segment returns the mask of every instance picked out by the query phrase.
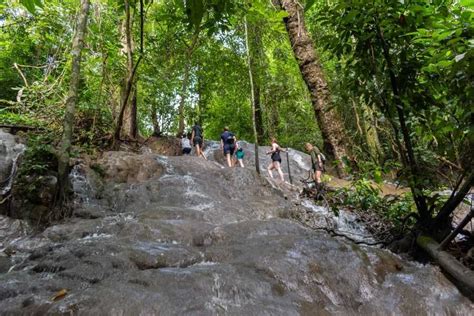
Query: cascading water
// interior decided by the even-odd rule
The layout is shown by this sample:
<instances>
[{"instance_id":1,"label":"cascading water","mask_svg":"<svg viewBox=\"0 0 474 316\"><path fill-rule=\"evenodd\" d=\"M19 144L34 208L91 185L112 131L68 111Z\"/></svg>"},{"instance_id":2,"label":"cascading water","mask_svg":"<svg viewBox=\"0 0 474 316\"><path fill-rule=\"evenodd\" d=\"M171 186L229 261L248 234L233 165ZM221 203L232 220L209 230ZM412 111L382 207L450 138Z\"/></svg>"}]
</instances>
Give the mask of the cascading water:
<instances>
[{"instance_id":1,"label":"cascading water","mask_svg":"<svg viewBox=\"0 0 474 316\"><path fill-rule=\"evenodd\" d=\"M359 226L351 226L351 219L342 214L337 218L328 211L307 201L296 200L294 191L282 192L249 168L222 168L218 163L191 156L169 157L114 152L104 154L101 194L97 194L95 181L86 169L73 169L72 178L79 201L76 206L96 215L76 217L55 224L40 233L14 239L1 232L7 225L0 224L0 236L6 236L3 246L20 258L8 271L0 274L0 314L178 315L273 315L356 314L379 315L442 314L469 315L474 307L436 268L406 261L383 249L356 245L344 239L331 237L325 232L308 228L284 215L292 211L309 212L337 231L351 233L353 237L364 232ZM296 175L307 172L298 168L298 162L292 162ZM218 158L221 153L217 149L208 156ZM66 291L60 299L54 299L60 290ZM253 159L249 148L247 157ZM307 157L300 153L303 163Z\"/></svg>"},{"instance_id":2,"label":"cascading water","mask_svg":"<svg viewBox=\"0 0 474 316\"><path fill-rule=\"evenodd\" d=\"M17 142L17 141L13 135L6 133L0 130L0 199L6 195L11 191L15 176L18 169L18 164L22 155L26 149L25 145Z\"/></svg>"},{"instance_id":3,"label":"cascading water","mask_svg":"<svg viewBox=\"0 0 474 316\"><path fill-rule=\"evenodd\" d=\"M93 190L89 180L82 164L76 164L72 169L69 175L69 179L71 183L74 194L74 202L77 204L84 204L86 205L90 203L93 194Z\"/></svg>"}]
</instances>

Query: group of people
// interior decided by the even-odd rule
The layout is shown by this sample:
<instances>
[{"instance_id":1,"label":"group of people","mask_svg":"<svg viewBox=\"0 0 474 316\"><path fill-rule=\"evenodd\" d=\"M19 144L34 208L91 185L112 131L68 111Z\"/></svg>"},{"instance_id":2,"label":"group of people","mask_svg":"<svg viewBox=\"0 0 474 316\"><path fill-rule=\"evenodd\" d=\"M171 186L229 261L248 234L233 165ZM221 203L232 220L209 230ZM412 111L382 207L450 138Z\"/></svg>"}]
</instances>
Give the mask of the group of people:
<instances>
[{"instance_id":1,"label":"group of people","mask_svg":"<svg viewBox=\"0 0 474 316\"><path fill-rule=\"evenodd\" d=\"M196 124L192 129L192 133L182 134L181 136L181 140L182 152L185 156L190 154L192 150L192 146L196 146L196 155L202 157L206 160L208 160L207 159L202 150L204 141L202 127L201 129L200 125Z\"/></svg>"},{"instance_id":2,"label":"group of people","mask_svg":"<svg viewBox=\"0 0 474 316\"><path fill-rule=\"evenodd\" d=\"M243 160L244 156L244 152L242 147L238 144L236 136L231 132L230 132L228 127L224 127L224 131L221 135L221 142L220 146L226 160L228 166L231 167L239 164L243 169L244 165ZM194 145L196 149L196 156L203 157L206 161L207 159L203 152L203 146L204 140L202 127L198 124L195 124L192 128L192 132L185 135L183 134L181 139L182 151L183 154L186 155L190 154L192 150L192 146ZM235 161L233 157L235 153Z\"/></svg>"},{"instance_id":3,"label":"group of people","mask_svg":"<svg viewBox=\"0 0 474 316\"><path fill-rule=\"evenodd\" d=\"M243 168L244 164L243 160L244 156L244 151L237 141L235 134L230 131L228 127L224 127L220 141L220 147L227 163L228 167L232 167L238 164ZM190 154L194 145L196 149L196 156L207 159L203 152L203 146L204 140L202 127L198 124L195 124L192 128L192 132L182 136L181 141L183 155ZM282 159L281 156L281 152L287 152L288 150L281 147L277 142L276 138L272 137L271 140L271 149L265 154L270 155L271 161L267 168L268 173L271 178L273 178L272 170L276 170L282 182L284 182L284 175L281 166ZM321 182L321 178L324 167L325 158L324 156L317 146L307 143L305 145L305 150L310 154L312 163L313 175L313 179L318 186ZM235 159L233 158L235 153Z\"/></svg>"}]
</instances>

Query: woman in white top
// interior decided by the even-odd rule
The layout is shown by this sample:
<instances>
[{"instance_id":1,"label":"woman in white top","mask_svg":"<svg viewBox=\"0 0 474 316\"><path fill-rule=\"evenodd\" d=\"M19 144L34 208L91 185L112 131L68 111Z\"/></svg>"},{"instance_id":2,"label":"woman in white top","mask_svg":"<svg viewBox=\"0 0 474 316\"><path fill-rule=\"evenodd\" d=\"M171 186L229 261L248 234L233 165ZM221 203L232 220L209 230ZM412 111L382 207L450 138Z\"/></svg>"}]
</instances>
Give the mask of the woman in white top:
<instances>
[{"instance_id":1,"label":"woman in white top","mask_svg":"<svg viewBox=\"0 0 474 316\"><path fill-rule=\"evenodd\" d=\"M189 137L190 136L189 134L185 136L183 133L181 140L182 149L182 153L185 155L186 155L190 154L192 149Z\"/></svg>"}]
</instances>

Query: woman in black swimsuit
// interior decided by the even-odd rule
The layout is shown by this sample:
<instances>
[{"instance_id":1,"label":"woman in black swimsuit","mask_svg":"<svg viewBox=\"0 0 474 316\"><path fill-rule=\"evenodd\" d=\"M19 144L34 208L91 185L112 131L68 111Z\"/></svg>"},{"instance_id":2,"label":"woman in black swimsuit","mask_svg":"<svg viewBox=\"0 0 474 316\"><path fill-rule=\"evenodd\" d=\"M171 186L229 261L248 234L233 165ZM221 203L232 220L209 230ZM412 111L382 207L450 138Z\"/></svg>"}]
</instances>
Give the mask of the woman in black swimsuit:
<instances>
[{"instance_id":1,"label":"woman in black swimsuit","mask_svg":"<svg viewBox=\"0 0 474 316\"><path fill-rule=\"evenodd\" d=\"M271 141L272 143L271 147L272 145L271 151L267 152L267 154L271 154L271 157L272 161L270 164L267 169L270 177L273 178L272 170L275 169L277 170L279 175L282 182L284 181L284 177L283 173L281 169L281 159L280 152L286 152L286 150L283 150L277 143L276 139L272 137Z\"/></svg>"}]
</instances>

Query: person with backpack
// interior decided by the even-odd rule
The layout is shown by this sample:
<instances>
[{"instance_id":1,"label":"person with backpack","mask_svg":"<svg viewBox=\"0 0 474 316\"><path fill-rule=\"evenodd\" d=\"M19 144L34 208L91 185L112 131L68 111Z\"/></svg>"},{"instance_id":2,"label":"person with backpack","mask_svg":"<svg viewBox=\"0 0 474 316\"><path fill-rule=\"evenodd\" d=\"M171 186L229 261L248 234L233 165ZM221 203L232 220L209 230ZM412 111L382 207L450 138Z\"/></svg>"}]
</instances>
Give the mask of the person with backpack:
<instances>
[{"instance_id":1,"label":"person with backpack","mask_svg":"<svg viewBox=\"0 0 474 316\"><path fill-rule=\"evenodd\" d=\"M236 164L239 163L240 167L244 168L243 160L244 156L244 152L242 147L238 144L237 143L236 160L237 158Z\"/></svg>"},{"instance_id":2,"label":"person with backpack","mask_svg":"<svg viewBox=\"0 0 474 316\"><path fill-rule=\"evenodd\" d=\"M314 171L313 178L314 182L315 180L316 185L320 185L321 183L321 179L322 173L324 170L324 163L326 159L325 157L319 149L318 147L309 143L306 143L305 146L306 151L310 154L311 158L313 173Z\"/></svg>"},{"instance_id":3,"label":"person with backpack","mask_svg":"<svg viewBox=\"0 0 474 316\"><path fill-rule=\"evenodd\" d=\"M181 140L182 149L182 153L185 155L189 155L191 152L192 148L191 144L190 139L191 134L189 132L186 136L183 132Z\"/></svg>"},{"instance_id":4,"label":"person with backpack","mask_svg":"<svg viewBox=\"0 0 474 316\"><path fill-rule=\"evenodd\" d=\"M192 143L196 148L196 154L198 157L200 156L207 160L202 150L202 147L204 142L203 131L201 126L196 121L196 123L192 128L192 132L191 137Z\"/></svg>"},{"instance_id":5,"label":"person with backpack","mask_svg":"<svg viewBox=\"0 0 474 316\"><path fill-rule=\"evenodd\" d=\"M223 153L226 158L228 166L232 168L232 163L231 159L234 153L235 149L235 145L237 140L235 136L232 132L230 132L228 127L224 127L224 131L221 135L221 150L223 150Z\"/></svg>"},{"instance_id":6,"label":"person with backpack","mask_svg":"<svg viewBox=\"0 0 474 316\"><path fill-rule=\"evenodd\" d=\"M266 155L271 154L271 159L272 161L268 167L267 170L271 179L272 178L273 179L272 169L276 169L279 175L282 182L284 182L284 177L283 173L281 169L281 161L282 161L280 153L282 152L286 152L286 150L285 150L278 145L276 138L272 137L271 140L271 150L266 153L268 154Z\"/></svg>"}]
</instances>

